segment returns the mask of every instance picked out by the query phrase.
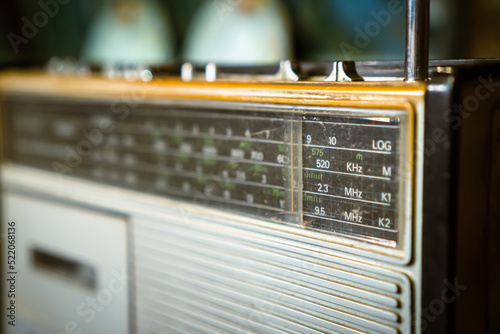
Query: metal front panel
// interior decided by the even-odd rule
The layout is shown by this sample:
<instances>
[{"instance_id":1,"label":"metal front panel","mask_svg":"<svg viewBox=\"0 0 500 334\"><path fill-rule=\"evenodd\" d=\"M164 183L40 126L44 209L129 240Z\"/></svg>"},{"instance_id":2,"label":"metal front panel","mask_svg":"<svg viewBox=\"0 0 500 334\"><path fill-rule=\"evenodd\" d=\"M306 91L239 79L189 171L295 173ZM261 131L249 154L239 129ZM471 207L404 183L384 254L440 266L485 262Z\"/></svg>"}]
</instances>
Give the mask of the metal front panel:
<instances>
[{"instance_id":1,"label":"metal front panel","mask_svg":"<svg viewBox=\"0 0 500 334\"><path fill-rule=\"evenodd\" d=\"M323 253L310 249L311 239L300 240L292 233L278 232L265 228L242 224L237 216L228 216L223 219L201 219L194 208L179 214L168 215L161 220L138 217L134 220L135 252L137 276L138 329L140 333L187 332L197 331L274 333L278 332L313 333L325 332L356 333L362 332L383 333L410 332L410 317L411 293L409 281L405 275L329 254L326 247Z\"/></svg>"},{"instance_id":2,"label":"metal front panel","mask_svg":"<svg viewBox=\"0 0 500 334\"><path fill-rule=\"evenodd\" d=\"M67 89L57 78L42 87L29 80L32 90L56 88L62 95L28 98L21 93L25 87L15 86L24 80L14 78L10 90L6 122L10 124L9 163L2 166L2 178L6 189L37 194L55 201L67 202L126 216L130 233L129 268L133 268L130 304L132 324L138 332L345 332L400 333L413 331L411 318L420 316L420 211L421 151L413 151L421 138L422 86L398 83L379 86L375 84L331 85L246 85L233 89L218 82L212 85L167 83L142 87L150 98L131 105L113 99L117 92L136 87L90 79L85 89L77 82ZM347 218L381 204L361 202L358 196L367 184L382 201L384 192L398 193L385 212L398 222L395 237L387 237L388 233L370 234L369 229L350 229L348 224L326 226L321 208L308 207L308 195L327 203L323 215L336 214L326 210L354 202L363 203L359 209L338 211ZM67 163L67 147L75 149L85 140L90 141L88 130L100 129L100 121L112 114L115 129L93 148L94 152L64 173L54 167L54 162ZM223 187L235 187L241 192L278 186L278 191L261 191L260 196L244 197L235 207L222 188L220 204L205 187L200 170L230 177L222 182ZM263 168L253 168L258 179L237 180L237 171L225 173L219 162L238 160L239 165L257 166L257 160L280 165L263 179ZM176 127L175 121L162 133L162 121L184 116L194 122L193 112L210 116L202 124ZM158 183L159 165L175 172L175 159L195 163L171 176L172 184ZM330 179L331 173L341 184L345 195L320 191L315 180ZM259 117L276 122L270 134L251 129L248 137L244 128ZM275 150L259 142L264 148L253 153L247 142L258 139L276 141L275 133L283 134ZM168 149L175 149L173 163L162 163L155 149L166 148L155 140L164 138ZM15 120L30 102L35 132L22 127L28 123ZM370 176L394 177L376 184L371 178L345 174L362 170ZM223 124L221 114L236 120L229 126L210 128L210 123ZM339 133L339 149L328 147L332 132ZM366 160L351 171L347 170L360 155ZM336 169L316 163L326 156ZM111 150L107 146L113 136L118 137L118 146ZM256 205L266 205L266 210L241 210ZM358 129L373 127L365 138ZM119 119L123 108L127 110L129 119ZM228 140L238 127L243 127L243 132ZM386 125L391 133L387 138L381 138ZM135 140L143 146L130 147ZM192 174L190 186L183 186ZM94 96L99 86L104 90ZM37 132L43 122L47 127ZM181 132L183 141L175 139Z\"/></svg>"},{"instance_id":3,"label":"metal front panel","mask_svg":"<svg viewBox=\"0 0 500 334\"><path fill-rule=\"evenodd\" d=\"M48 172L13 165L5 168L2 175L5 189L12 193L28 193L37 198L44 197L51 203L79 204L93 210L127 216L130 236L128 267L132 268L129 278L133 304L130 308L138 333L203 332L303 333L324 332L357 333L411 333L412 309L412 292L410 278L396 266L381 265L335 250L329 242L324 242L296 233L293 228L276 229L272 223L222 212L198 205L168 200L67 177L62 182ZM85 321L76 316L75 321Z\"/></svg>"}]
</instances>

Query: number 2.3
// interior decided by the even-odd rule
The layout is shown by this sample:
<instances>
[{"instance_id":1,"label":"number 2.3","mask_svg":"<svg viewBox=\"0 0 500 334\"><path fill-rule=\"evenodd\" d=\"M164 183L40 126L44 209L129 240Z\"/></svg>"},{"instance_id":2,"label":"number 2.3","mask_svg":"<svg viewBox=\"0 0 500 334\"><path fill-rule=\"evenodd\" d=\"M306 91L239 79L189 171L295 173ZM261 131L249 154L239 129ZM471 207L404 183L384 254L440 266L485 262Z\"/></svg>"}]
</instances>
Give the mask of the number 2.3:
<instances>
[{"instance_id":1,"label":"number 2.3","mask_svg":"<svg viewBox=\"0 0 500 334\"><path fill-rule=\"evenodd\" d=\"M318 192L324 193L328 193L329 188L328 185L328 184L317 183L319 184L317 184L318 188Z\"/></svg>"}]
</instances>

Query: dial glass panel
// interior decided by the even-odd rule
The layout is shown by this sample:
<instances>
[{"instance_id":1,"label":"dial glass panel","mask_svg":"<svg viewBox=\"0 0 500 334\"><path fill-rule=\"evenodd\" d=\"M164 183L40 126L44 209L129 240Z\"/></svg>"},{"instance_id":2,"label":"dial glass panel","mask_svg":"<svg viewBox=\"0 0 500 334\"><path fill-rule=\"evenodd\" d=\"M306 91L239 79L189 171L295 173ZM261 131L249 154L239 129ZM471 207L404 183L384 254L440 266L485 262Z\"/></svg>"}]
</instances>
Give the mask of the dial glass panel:
<instances>
[{"instance_id":1,"label":"dial glass panel","mask_svg":"<svg viewBox=\"0 0 500 334\"><path fill-rule=\"evenodd\" d=\"M212 207L300 227L343 238L365 242L392 249L402 247L409 207L407 161L408 124L406 112L368 109L350 110L344 109L276 107L248 108L139 105L123 108L103 103L83 103L8 99L5 103L8 136L7 155L11 161L52 171L59 176L74 176L112 185L183 200L198 206Z\"/></svg>"},{"instance_id":2,"label":"dial glass panel","mask_svg":"<svg viewBox=\"0 0 500 334\"><path fill-rule=\"evenodd\" d=\"M303 118L302 127L303 210L304 224L312 228L331 231L380 242L395 247L398 240L399 186L398 178L400 154L399 143L401 127L400 118L379 117L322 117L312 116Z\"/></svg>"}]
</instances>

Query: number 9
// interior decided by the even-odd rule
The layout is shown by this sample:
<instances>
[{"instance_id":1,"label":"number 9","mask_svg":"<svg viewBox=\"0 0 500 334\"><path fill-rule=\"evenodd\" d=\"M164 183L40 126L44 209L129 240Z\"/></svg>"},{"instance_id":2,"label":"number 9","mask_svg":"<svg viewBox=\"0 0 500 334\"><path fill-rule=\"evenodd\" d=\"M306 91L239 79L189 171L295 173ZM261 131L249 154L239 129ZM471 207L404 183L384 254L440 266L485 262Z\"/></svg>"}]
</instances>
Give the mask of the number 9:
<instances>
[{"instance_id":1,"label":"number 9","mask_svg":"<svg viewBox=\"0 0 500 334\"><path fill-rule=\"evenodd\" d=\"M311 143L312 139L311 135L307 135L306 138L306 143L309 144Z\"/></svg>"}]
</instances>

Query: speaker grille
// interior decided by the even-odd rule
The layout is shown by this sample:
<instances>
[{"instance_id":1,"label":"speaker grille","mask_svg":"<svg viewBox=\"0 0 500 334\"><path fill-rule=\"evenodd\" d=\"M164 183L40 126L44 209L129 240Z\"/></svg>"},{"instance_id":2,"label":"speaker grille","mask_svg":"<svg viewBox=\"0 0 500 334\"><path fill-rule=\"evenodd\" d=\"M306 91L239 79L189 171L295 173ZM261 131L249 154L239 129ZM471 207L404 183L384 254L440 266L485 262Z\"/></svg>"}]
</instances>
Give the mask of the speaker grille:
<instances>
[{"instance_id":1,"label":"speaker grille","mask_svg":"<svg viewBox=\"0 0 500 334\"><path fill-rule=\"evenodd\" d=\"M196 219L187 215L170 217L157 221L137 219L133 222L136 277L137 323L139 333L211 333L215 332L244 333L323 333L327 332L346 333L389 333L410 332L410 288L408 279L405 275L373 265L344 258L330 249L327 243L295 234L275 230L261 226L214 219Z\"/></svg>"}]
</instances>

